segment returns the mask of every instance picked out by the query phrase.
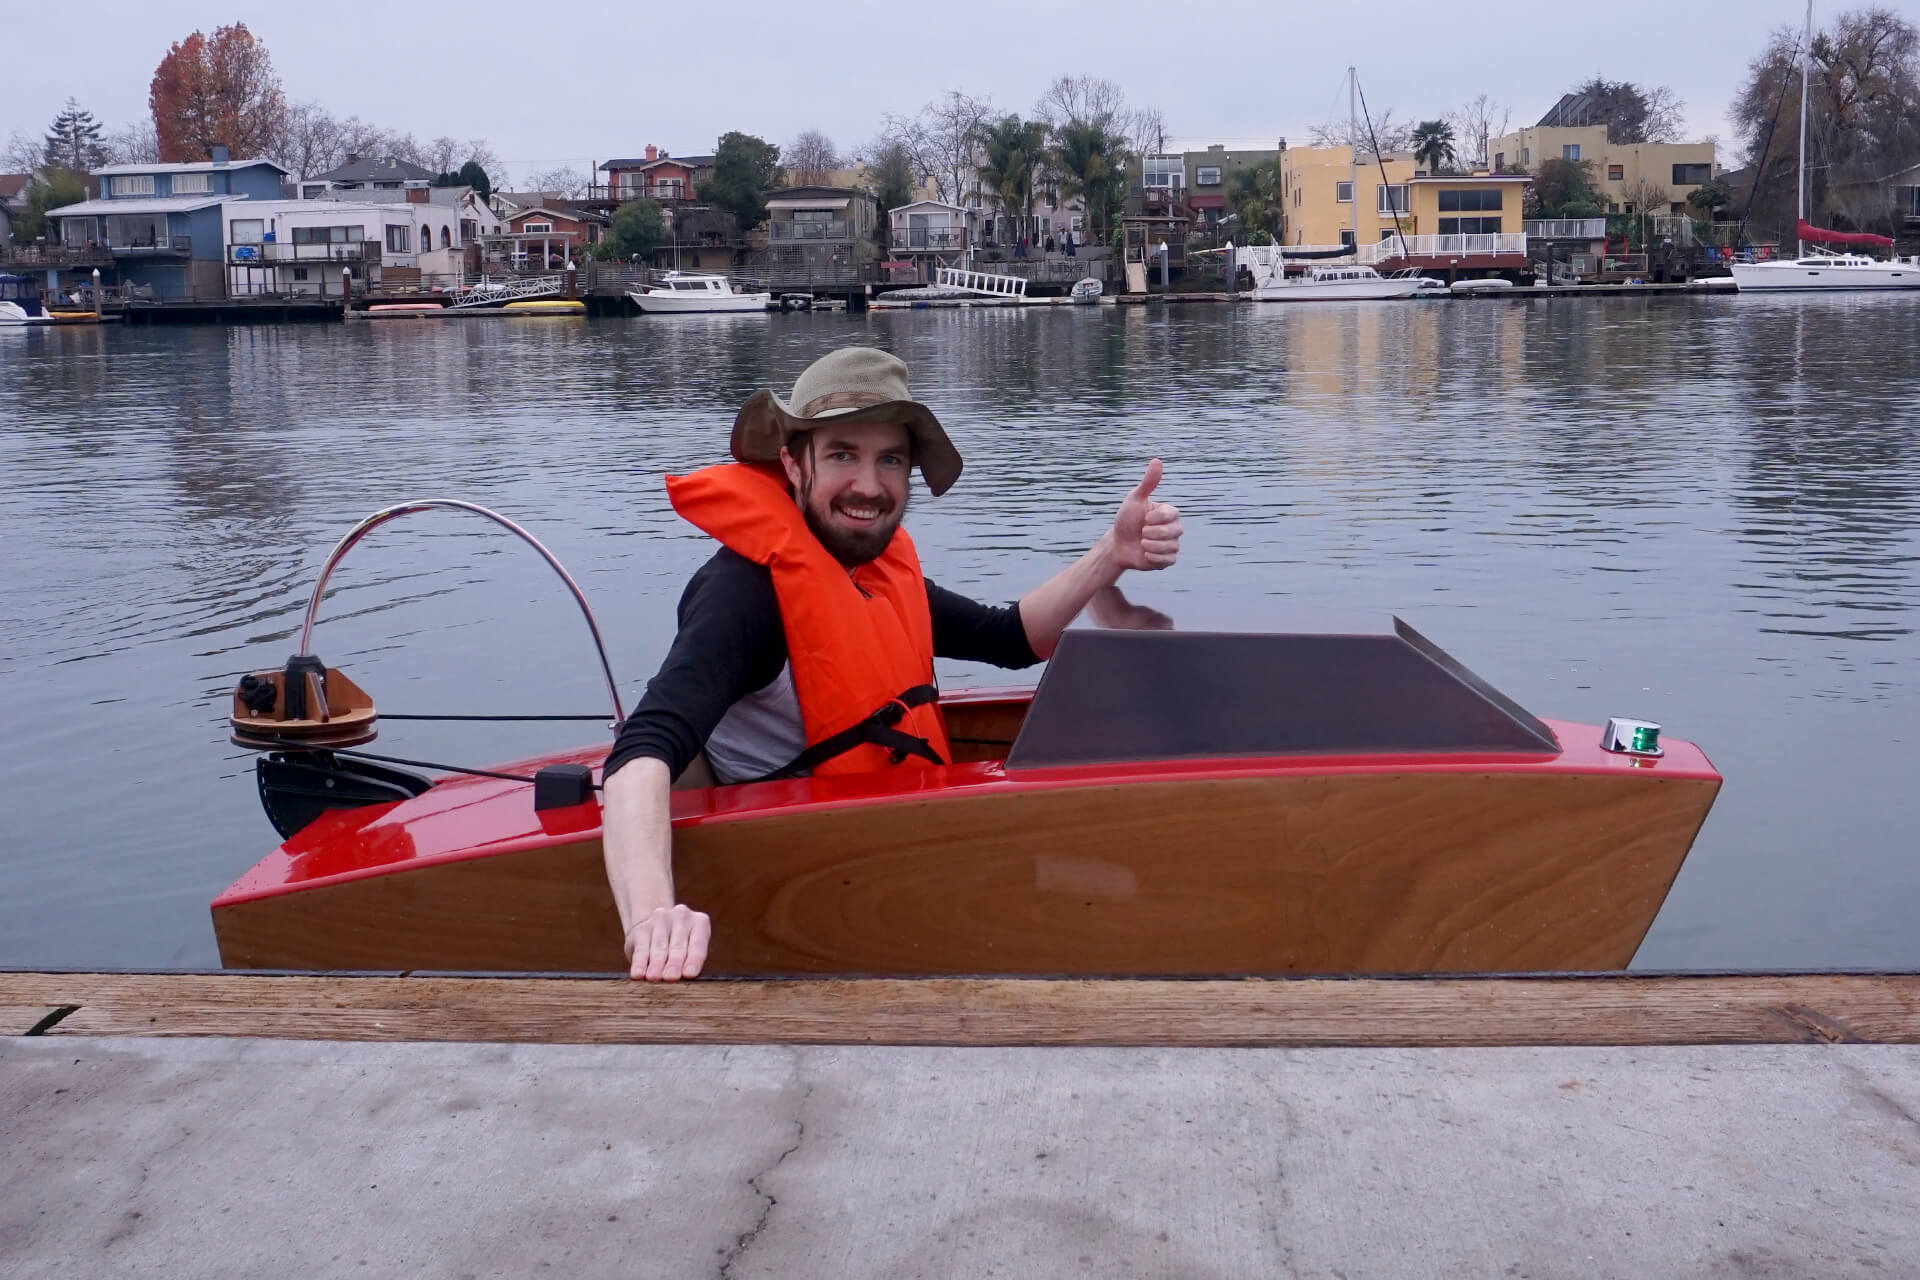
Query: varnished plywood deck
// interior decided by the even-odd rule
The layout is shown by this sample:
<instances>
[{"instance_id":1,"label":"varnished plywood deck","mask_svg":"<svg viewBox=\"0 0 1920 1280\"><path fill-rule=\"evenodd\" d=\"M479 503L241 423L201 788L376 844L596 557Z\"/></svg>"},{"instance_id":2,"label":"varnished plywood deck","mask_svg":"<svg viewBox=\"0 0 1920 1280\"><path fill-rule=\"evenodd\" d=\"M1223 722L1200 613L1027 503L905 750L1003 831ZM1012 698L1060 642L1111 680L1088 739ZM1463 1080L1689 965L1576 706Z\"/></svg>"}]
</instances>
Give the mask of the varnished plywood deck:
<instances>
[{"instance_id":1,"label":"varnished plywood deck","mask_svg":"<svg viewBox=\"0 0 1920 1280\"><path fill-rule=\"evenodd\" d=\"M193 974L0 974L0 1030L19 1036L64 1006L74 1008L38 1034L60 1036L212 1036L336 1040L682 1044L795 1044L1173 1046L1526 1046L1796 1043L1920 1043L1920 975L1651 976L1615 975L1498 978L1185 980L897 979L704 980L665 987L598 978Z\"/></svg>"}]
</instances>

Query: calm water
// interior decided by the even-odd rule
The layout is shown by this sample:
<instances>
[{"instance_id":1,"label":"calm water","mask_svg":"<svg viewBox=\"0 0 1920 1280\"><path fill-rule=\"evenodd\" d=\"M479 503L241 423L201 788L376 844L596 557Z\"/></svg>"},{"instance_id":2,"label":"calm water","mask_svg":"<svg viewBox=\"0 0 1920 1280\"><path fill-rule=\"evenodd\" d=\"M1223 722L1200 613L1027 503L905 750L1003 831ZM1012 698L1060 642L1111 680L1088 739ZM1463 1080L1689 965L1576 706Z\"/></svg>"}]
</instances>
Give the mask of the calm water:
<instances>
[{"instance_id":1,"label":"calm water","mask_svg":"<svg viewBox=\"0 0 1920 1280\"><path fill-rule=\"evenodd\" d=\"M1332 614L1397 612L1538 714L1589 722L1641 714L1706 747L1728 784L1635 964L1644 967L1920 966L1920 842L1915 839L1920 586L1920 310L1910 300L1722 298L904 314L0 332L0 965L209 966L217 963L205 904L276 841L254 798L250 758L226 744L224 714L237 675L285 660L323 553L360 515L409 496L462 496L524 522L574 571L597 608L629 706L671 639L673 602L709 545L670 513L658 477L720 458L735 405L760 385L785 388L808 359L847 340L879 343L903 356L968 457L967 477L948 498L918 501L909 518L932 578L991 600L1012 599L1090 542L1147 457L1159 453L1188 530L1181 566L1128 585L1184 624L1275 626ZM586 634L562 588L527 549L472 517L436 513L379 530L336 573L315 644L393 711L597 712L606 704ZM593 738L597 727L391 725L376 749L480 764ZM950 666L947 683L998 675Z\"/></svg>"}]
</instances>

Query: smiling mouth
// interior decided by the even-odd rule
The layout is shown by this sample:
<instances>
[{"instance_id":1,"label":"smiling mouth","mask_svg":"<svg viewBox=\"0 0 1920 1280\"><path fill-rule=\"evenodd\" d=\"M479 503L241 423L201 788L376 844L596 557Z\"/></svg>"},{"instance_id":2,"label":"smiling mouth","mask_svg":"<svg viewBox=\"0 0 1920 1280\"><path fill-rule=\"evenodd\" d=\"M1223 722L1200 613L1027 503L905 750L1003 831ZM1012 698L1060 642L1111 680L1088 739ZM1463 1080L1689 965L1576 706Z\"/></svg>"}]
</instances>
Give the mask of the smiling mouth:
<instances>
[{"instance_id":1,"label":"smiling mouth","mask_svg":"<svg viewBox=\"0 0 1920 1280\"><path fill-rule=\"evenodd\" d=\"M877 505L836 504L834 508L837 514L856 524L870 524L876 522L885 514L885 510Z\"/></svg>"}]
</instances>

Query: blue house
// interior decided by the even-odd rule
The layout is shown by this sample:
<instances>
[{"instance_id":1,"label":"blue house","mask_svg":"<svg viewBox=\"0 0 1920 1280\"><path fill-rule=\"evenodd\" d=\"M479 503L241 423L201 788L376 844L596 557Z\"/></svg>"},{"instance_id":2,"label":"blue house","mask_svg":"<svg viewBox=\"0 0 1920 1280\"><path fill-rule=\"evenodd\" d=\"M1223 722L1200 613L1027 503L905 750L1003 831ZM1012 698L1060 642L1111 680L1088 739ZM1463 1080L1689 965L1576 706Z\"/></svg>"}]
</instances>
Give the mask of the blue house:
<instances>
[{"instance_id":1,"label":"blue house","mask_svg":"<svg viewBox=\"0 0 1920 1280\"><path fill-rule=\"evenodd\" d=\"M58 225L61 244L75 250L89 248L110 254L116 282L129 291L158 300L226 297L221 205L240 199L280 199L287 170L265 159L230 162L226 147L213 147L213 160L195 163L114 165L91 171L101 184L101 197L49 212Z\"/></svg>"}]
</instances>

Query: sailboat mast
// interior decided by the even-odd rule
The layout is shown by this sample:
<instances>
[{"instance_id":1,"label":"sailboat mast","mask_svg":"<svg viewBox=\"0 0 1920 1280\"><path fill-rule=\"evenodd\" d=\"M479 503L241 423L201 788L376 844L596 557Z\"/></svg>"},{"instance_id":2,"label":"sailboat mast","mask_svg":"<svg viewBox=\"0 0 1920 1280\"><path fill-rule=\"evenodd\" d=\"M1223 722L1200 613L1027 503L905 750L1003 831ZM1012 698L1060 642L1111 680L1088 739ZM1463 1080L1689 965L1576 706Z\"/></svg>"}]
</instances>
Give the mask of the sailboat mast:
<instances>
[{"instance_id":1,"label":"sailboat mast","mask_svg":"<svg viewBox=\"0 0 1920 1280\"><path fill-rule=\"evenodd\" d=\"M1359 242L1359 202L1357 177L1358 171L1357 155L1358 147L1356 98L1357 88L1357 76L1355 67L1349 66L1350 107L1349 113L1351 218L1353 247L1357 253Z\"/></svg>"},{"instance_id":2,"label":"sailboat mast","mask_svg":"<svg viewBox=\"0 0 1920 1280\"><path fill-rule=\"evenodd\" d=\"M1807 135L1808 131L1808 105L1810 82L1812 0L1808 0L1802 51L1802 93L1800 107L1799 162L1797 228L1806 222L1808 215ZM1799 255L1804 256L1806 251L1804 240L1799 240Z\"/></svg>"}]
</instances>

